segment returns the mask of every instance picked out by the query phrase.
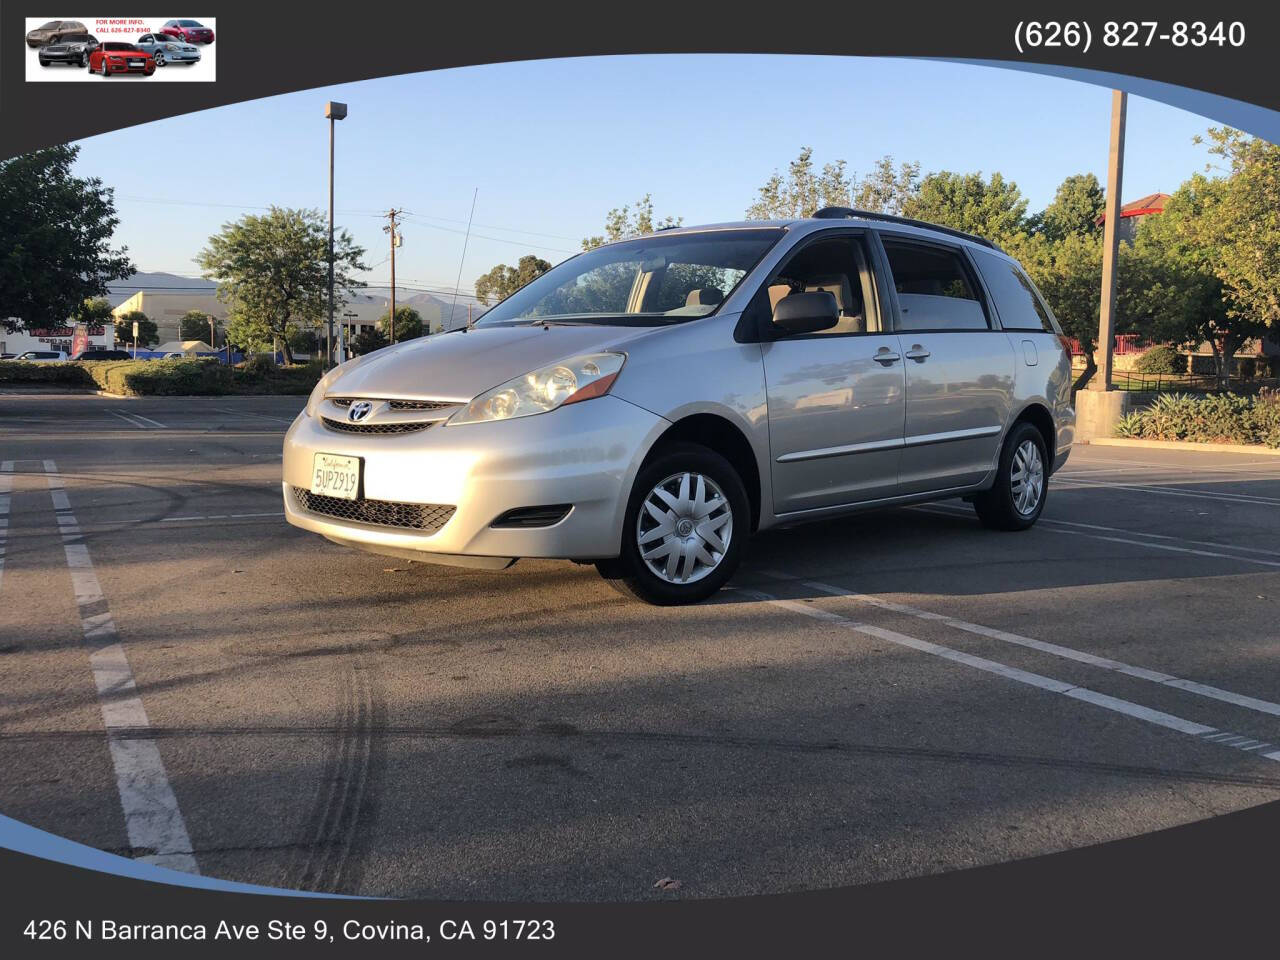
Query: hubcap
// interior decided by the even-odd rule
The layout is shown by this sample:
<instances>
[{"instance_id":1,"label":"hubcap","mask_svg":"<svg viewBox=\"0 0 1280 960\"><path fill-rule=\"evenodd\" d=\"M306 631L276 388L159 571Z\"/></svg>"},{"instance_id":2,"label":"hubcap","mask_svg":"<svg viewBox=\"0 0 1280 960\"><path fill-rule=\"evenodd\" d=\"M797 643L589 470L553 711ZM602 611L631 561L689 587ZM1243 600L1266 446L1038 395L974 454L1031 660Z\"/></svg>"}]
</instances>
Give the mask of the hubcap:
<instances>
[{"instance_id":1,"label":"hubcap","mask_svg":"<svg viewBox=\"0 0 1280 960\"><path fill-rule=\"evenodd\" d=\"M1042 498L1044 487L1044 467L1039 448L1033 440L1025 440L1020 444L1015 453L1011 467L1011 489L1014 506L1021 515L1028 516L1036 510Z\"/></svg>"},{"instance_id":2,"label":"hubcap","mask_svg":"<svg viewBox=\"0 0 1280 960\"><path fill-rule=\"evenodd\" d=\"M672 475L654 486L644 499L637 521L636 538L641 557L650 570L666 583L685 584L700 580L717 568L727 552L733 532L733 511L723 492L713 480L699 473L685 472Z\"/></svg>"}]
</instances>

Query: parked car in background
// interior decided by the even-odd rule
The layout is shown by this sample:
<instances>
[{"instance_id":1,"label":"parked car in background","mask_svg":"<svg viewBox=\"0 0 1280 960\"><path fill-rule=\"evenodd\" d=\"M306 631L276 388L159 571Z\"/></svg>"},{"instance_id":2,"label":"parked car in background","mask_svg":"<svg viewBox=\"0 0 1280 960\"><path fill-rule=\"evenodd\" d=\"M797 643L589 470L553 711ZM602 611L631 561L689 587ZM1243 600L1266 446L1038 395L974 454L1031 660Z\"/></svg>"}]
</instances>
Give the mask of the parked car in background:
<instances>
[{"instance_id":1,"label":"parked car in background","mask_svg":"<svg viewBox=\"0 0 1280 960\"><path fill-rule=\"evenodd\" d=\"M197 47L167 34L155 33L142 35L134 45L151 55L157 68L163 67L170 63L197 63L202 57Z\"/></svg>"},{"instance_id":2,"label":"parked car in background","mask_svg":"<svg viewBox=\"0 0 1280 960\"><path fill-rule=\"evenodd\" d=\"M67 361L68 357L64 351L31 350L19 355L16 359L20 361L35 362L62 362Z\"/></svg>"},{"instance_id":3,"label":"parked car in background","mask_svg":"<svg viewBox=\"0 0 1280 960\"><path fill-rule=\"evenodd\" d=\"M0 353L0 360L9 360L16 359L17 354L13 353Z\"/></svg>"},{"instance_id":4,"label":"parked car in background","mask_svg":"<svg viewBox=\"0 0 1280 960\"><path fill-rule=\"evenodd\" d=\"M188 19L175 19L167 21L163 27L158 32L179 38L187 42L194 42L210 44L214 43L214 32L197 21Z\"/></svg>"},{"instance_id":5,"label":"parked car in background","mask_svg":"<svg viewBox=\"0 0 1280 960\"><path fill-rule=\"evenodd\" d=\"M807 219L671 229L598 248L564 261L499 304L471 327L392 345L339 365L322 378L284 438L282 490L287 521L340 544L403 558L499 569L524 556L594 563L602 576L628 594L659 605L706 599L728 580L753 532L874 508L954 498L970 501L984 525L1010 531L1032 527L1045 505L1049 476L1066 462L1075 435L1070 357L1056 319L1017 261L983 238L903 218L833 206Z\"/></svg>"},{"instance_id":6,"label":"parked car in background","mask_svg":"<svg viewBox=\"0 0 1280 960\"><path fill-rule=\"evenodd\" d=\"M150 54L143 51L133 44L120 42L106 42L91 53L90 60L90 69L106 78L114 73L140 73L151 76L155 70L155 62Z\"/></svg>"},{"instance_id":7,"label":"parked car in background","mask_svg":"<svg viewBox=\"0 0 1280 960\"><path fill-rule=\"evenodd\" d=\"M78 21L60 20L52 20L35 29L31 30L26 36L26 41L29 47L36 48L60 42L67 39L84 36L88 36L88 31L84 24Z\"/></svg>"},{"instance_id":8,"label":"parked car in background","mask_svg":"<svg viewBox=\"0 0 1280 960\"><path fill-rule=\"evenodd\" d=\"M131 359L131 354L127 350L100 348L90 348L70 357L71 361L124 360Z\"/></svg>"}]
</instances>

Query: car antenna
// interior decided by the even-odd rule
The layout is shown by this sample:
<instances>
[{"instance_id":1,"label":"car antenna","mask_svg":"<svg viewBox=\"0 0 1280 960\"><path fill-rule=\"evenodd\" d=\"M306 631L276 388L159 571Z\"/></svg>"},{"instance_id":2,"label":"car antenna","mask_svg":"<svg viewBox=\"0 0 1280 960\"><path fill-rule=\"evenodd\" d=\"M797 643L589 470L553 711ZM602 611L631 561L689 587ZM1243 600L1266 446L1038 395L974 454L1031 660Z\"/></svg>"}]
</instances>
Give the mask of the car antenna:
<instances>
[{"instance_id":1,"label":"car antenna","mask_svg":"<svg viewBox=\"0 0 1280 960\"><path fill-rule=\"evenodd\" d=\"M478 190L478 186L474 192L466 233L464 237L464 245L451 305L449 322L452 323L453 314L460 286L462 272L465 264L465 259L474 212ZM466 329L471 329L470 316Z\"/></svg>"}]
</instances>

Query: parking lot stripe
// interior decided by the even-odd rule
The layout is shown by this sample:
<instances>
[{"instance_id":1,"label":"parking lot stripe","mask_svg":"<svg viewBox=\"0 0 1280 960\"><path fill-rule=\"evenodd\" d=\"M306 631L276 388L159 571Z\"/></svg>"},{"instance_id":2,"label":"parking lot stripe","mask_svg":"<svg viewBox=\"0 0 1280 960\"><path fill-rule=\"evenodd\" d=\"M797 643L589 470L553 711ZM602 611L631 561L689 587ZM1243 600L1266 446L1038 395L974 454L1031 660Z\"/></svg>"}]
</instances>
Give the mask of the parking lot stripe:
<instances>
[{"instance_id":1,"label":"parking lot stripe","mask_svg":"<svg viewBox=\"0 0 1280 960\"><path fill-rule=\"evenodd\" d=\"M1060 478L1061 484L1074 486L1125 490L1143 493L1211 500L1221 502L1271 506L1280 505L1280 498L1267 497L1255 495L1222 493L1200 490L1170 489L1158 486L1087 480L1076 478Z\"/></svg>"},{"instance_id":2,"label":"parking lot stripe","mask_svg":"<svg viewBox=\"0 0 1280 960\"><path fill-rule=\"evenodd\" d=\"M89 657L130 844L137 851L148 851L136 858L153 864L190 873L200 873L187 829L155 739L120 736L150 726L125 650L122 645L81 531L67 498L64 483L54 460L43 460L46 482L52 497L79 613L84 640L91 650Z\"/></svg>"},{"instance_id":3,"label":"parking lot stripe","mask_svg":"<svg viewBox=\"0 0 1280 960\"><path fill-rule=\"evenodd\" d=\"M783 599L755 589L739 587L737 591L766 603L810 617L841 625L853 631L950 661L968 666L1049 692L1092 704L1098 707L1209 742L1218 743L1240 750L1243 744L1257 742L1226 731L1054 678L1024 670L905 634L848 618L801 601ZM1268 752L1255 754L1280 763L1280 746L1265 743ZM1224 734L1231 739L1210 739Z\"/></svg>"},{"instance_id":4,"label":"parking lot stripe","mask_svg":"<svg viewBox=\"0 0 1280 960\"><path fill-rule=\"evenodd\" d=\"M2 583L7 545L7 539L13 477L12 473L14 461L8 460L0 462L0 583Z\"/></svg>"},{"instance_id":5,"label":"parking lot stripe","mask_svg":"<svg viewBox=\"0 0 1280 960\"><path fill-rule=\"evenodd\" d=\"M1121 662L1071 648L948 616L825 583L802 579L797 581L812 589L837 597L845 598L928 621L937 622L952 628L1046 653L1066 659L1177 689L1265 714L1280 717L1280 704ZM760 571L776 579L792 581L797 579L778 572Z\"/></svg>"},{"instance_id":6,"label":"parking lot stripe","mask_svg":"<svg viewBox=\"0 0 1280 960\"><path fill-rule=\"evenodd\" d=\"M1046 520L1046 526L1035 528L1047 532L1079 536L1105 541L1146 547L1152 549L1209 557L1234 560L1238 562L1259 565L1274 568L1280 568L1280 559L1275 561L1243 556L1237 554L1203 550L1196 548L1132 539L1135 535L1125 531L1128 537L1119 537L1070 529L1062 529L1057 526L1058 521ZM962 508L941 505L912 506L905 509L948 516L967 515L971 512ZM1222 549L1235 549L1228 546Z\"/></svg>"}]
</instances>

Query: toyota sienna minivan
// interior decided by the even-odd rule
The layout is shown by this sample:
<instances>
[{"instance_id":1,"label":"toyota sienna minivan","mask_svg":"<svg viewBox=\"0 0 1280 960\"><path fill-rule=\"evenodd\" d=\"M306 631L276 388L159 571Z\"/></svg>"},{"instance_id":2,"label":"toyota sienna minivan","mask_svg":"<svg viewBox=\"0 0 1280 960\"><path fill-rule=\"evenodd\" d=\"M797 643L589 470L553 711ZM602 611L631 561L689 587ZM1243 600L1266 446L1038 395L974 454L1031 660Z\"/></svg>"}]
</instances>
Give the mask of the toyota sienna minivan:
<instances>
[{"instance_id":1,"label":"toyota sienna minivan","mask_svg":"<svg viewBox=\"0 0 1280 960\"><path fill-rule=\"evenodd\" d=\"M877 507L949 498L969 500L983 524L1002 530L1027 529L1044 510L1048 477L1066 461L1074 435L1069 350L1053 313L1018 263L987 240L930 224L842 208L826 208L809 219L668 229L573 256L513 294L470 327L409 341L340 364L323 377L285 435L282 492L288 521L342 545L402 558L497 569L529 556L591 563L620 590L653 604L701 601L726 584L754 531Z\"/></svg>"}]
</instances>

